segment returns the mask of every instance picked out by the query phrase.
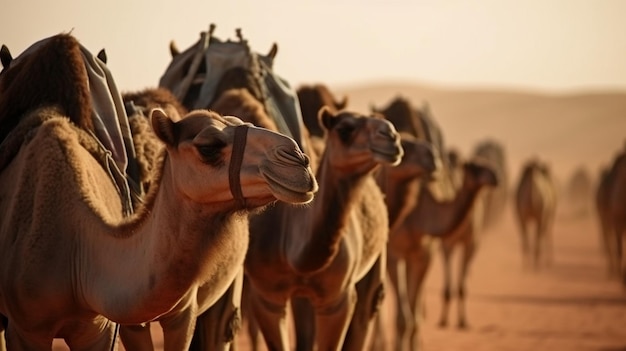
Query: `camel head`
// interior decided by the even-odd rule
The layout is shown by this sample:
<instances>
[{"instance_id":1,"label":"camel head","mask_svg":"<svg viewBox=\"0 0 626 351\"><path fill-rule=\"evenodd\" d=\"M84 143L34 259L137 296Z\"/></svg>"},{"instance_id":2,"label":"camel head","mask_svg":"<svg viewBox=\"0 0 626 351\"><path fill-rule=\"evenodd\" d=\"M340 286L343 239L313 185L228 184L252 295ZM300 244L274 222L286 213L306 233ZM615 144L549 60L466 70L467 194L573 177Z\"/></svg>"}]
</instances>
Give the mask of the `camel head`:
<instances>
[{"instance_id":1,"label":"camel head","mask_svg":"<svg viewBox=\"0 0 626 351\"><path fill-rule=\"evenodd\" d=\"M346 111L334 113L330 111L328 107L324 107L319 110L318 118L320 126L325 130L327 149L332 150L329 154L331 165L339 169L345 169L356 172L369 170L380 164L395 166L399 164L404 152L401 145L400 136L390 122L377 115L367 116L352 112Z\"/></svg>"},{"instance_id":2,"label":"camel head","mask_svg":"<svg viewBox=\"0 0 626 351\"><path fill-rule=\"evenodd\" d=\"M485 162L477 160L468 161L463 164L464 182L467 185L471 187L478 188L486 186L494 187L498 185L498 178L495 170Z\"/></svg>"},{"instance_id":3,"label":"camel head","mask_svg":"<svg viewBox=\"0 0 626 351\"><path fill-rule=\"evenodd\" d=\"M436 151L432 148L430 143L415 138L405 133L401 133L401 144L404 154L400 163L394 167L387 167L387 173L389 177L399 180L420 177L430 178L441 167L441 163L436 155Z\"/></svg>"},{"instance_id":4,"label":"camel head","mask_svg":"<svg viewBox=\"0 0 626 351\"><path fill-rule=\"evenodd\" d=\"M150 115L152 126L156 134L165 144L169 155L171 167L163 172L173 172L175 190L193 202L202 204L227 202L235 200L248 208L258 207L279 200L290 203L309 203L317 190L317 183L310 168L308 157L303 154L293 139L278 133L244 123L236 117L224 117L214 112L206 110L193 110L176 123L162 109L153 109Z\"/></svg>"}]
</instances>

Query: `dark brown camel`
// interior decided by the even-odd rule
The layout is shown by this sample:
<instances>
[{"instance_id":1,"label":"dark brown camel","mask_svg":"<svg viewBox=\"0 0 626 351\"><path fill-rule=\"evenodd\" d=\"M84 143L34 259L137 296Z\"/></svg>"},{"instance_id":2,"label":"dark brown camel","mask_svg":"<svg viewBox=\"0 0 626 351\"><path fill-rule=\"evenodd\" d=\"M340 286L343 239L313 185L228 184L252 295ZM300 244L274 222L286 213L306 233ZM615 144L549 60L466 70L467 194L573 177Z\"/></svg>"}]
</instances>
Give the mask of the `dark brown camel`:
<instances>
[{"instance_id":1,"label":"dark brown camel","mask_svg":"<svg viewBox=\"0 0 626 351\"><path fill-rule=\"evenodd\" d=\"M626 265L624 261L623 244L626 233L626 199L626 166L626 147L616 155L610 168L604 171L601 176L596 195L596 206L601 227L601 231L603 243L607 259L608 267L610 276L617 276L621 275L622 282L626 287Z\"/></svg>"},{"instance_id":2,"label":"dark brown camel","mask_svg":"<svg viewBox=\"0 0 626 351\"><path fill-rule=\"evenodd\" d=\"M548 264L552 261L552 228L556 214L557 200L555 185L548 165L537 159L529 159L522 167L519 180L516 188L515 213L520 228L523 268L532 267L537 270L543 263ZM531 224L535 227L534 235L529 232Z\"/></svg>"}]
</instances>

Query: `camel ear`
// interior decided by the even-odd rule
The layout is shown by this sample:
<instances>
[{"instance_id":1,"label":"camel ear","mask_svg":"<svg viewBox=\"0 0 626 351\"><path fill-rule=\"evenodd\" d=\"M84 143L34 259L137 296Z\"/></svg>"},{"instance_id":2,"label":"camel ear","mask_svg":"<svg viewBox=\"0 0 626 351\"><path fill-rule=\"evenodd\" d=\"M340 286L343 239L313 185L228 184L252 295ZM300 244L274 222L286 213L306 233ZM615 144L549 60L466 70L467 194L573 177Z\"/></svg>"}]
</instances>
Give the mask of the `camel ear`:
<instances>
[{"instance_id":1,"label":"camel ear","mask_svg":"<svg viewBox=\"0 0 626 351\"><path fill-rule=\"evenodd\" d=\"M166 145L170 146L174 146L176 143L174 128L174 122L166 115L165 111L159 108L155 108L150 111L150 119L152 127L155 133L159 139L163 141Z\"/></svg>"},{"instance_id":2,"label":"camel ear","mask_svg":"<svg viewBox=\"0 0 626 351\"><path fill-rule=\"evenodd\" d=\"M6 45L2 45L0 49L0 61L2 64L4 68L9 68L10 64L13 59L13 58L7 46Z\"/></svg>"},{"instance_id":3,"label":"camel ear","mask_svg":"<svg viewBox=\"0 0 626 351\"><path fill-rule=\"evenodd\" d=\"M321 129L327 130L331 129L333 125L333 121L335 116L333 115L328 106L324 105L318 112L318 124L323 128Z\"/></svg>"},{"instance_id":4,"label":"camel ear","mask_svg":"<svg viewBox=\"0 0 626 351\"><path fill-rule=\"evenodd\" d=\"M267 57L271 58L273 60L275 57L277 53L278 47L276 43L273 43L271 48L268 54L267 53Z\"/></svg>"},{"instance_id":5,"label":"camel ear","mask_svg":"<svg viewBox=\"0 0 626 351\"><path fill-rule=\"evenodd\" d=\"M107 62L107 55L105 49L103 49L105 48L101 49L97 55L97 56L102 62L106 64Z\"/></svg>"},{"instance_id":6,"label":"camel ear","mask_svg":"<svg viewBox=\"0 0 626 351\"><path fill-rule=\"evenodd\" d=\"M170 43L169 47L172 58L173 58L180 54L180 51L177 47L174 41L172 40Z\"/></svg>"},{"instance_id":7,"label":"camel ear","mask_svg":"<svg viewBox=\"0 0 626 351\"><path fill-rule=\"evenodd\" d=\"M336 102L335 100L335 106L337 110L341 110L345 109L348 103L348 99L349 100L347 95L344 95L343 99L339 102Z\"/></svg>"}]
</instances>

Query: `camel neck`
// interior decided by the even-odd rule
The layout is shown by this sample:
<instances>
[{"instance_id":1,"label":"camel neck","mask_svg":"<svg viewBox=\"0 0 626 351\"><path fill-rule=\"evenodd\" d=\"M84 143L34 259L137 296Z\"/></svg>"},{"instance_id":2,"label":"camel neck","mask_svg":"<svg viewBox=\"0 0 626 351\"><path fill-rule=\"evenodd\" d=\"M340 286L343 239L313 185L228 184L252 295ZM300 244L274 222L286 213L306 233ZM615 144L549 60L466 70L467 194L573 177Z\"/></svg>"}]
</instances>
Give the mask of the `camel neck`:
<instances>
[{"instance_id":1,"label":"camel neck","mask_svg":"<svg viewBox=\"0 0 626 351\"><path fill-rule=\"evenodd\" d=\"M304 234L299 233L297 240L295 238L287 243L286 254L287 258L294 269L302 273L310 273L318 271L330 264L339 250L341 241L354 204L367 176L371 175L371 171L357 174L349 171L344 175L328 163L327 151L324 151L316 176L319 185L319 189L311 205L300 209L306 212L308 226Z\"/></svg>"},{"instance_id":2,"label":"camel neck","mask_svg":"<svg viewBox=\"0 0 626 351\"><path fill-rule=\"evenodd\" d=\"M388 215L390 227L390 232L392 232L401 225L409 214L414 210L418 203L419 194L421 190L419 177L399 180L393 179L385 179L386 184L385 189L385 200L388 210Z\"/></svg>"},{"instance_id":3,"label":"camel neck","mask_svg":"<svg viewBox=\"0 0 626 351\"><path fill-rule=\"evenodd\" d=\"M460 228L470 218L472 207L480 189L481 188L471 186L465 181L463 185L452 200L448 201L442 201L437 199L430 188L424 186L421 192L418 200L417 213L414 220L420 232L426 234L434 236L444 236L452 234Z\"/></svg>"},{"instance_id":4,"label":"camel neck","mask_svg":"<svg viewBox=\"0 0 626 351\"><path fill-rule=\"evenodd\" d=\"M207 259L200 261L200 257L215 259L220 255L219 248L225 234L230 231L235 235L243 230L239 225L247 225L247 221L237 221L237 215L225 211L209 210L183 198L174 188L172 181L172 167L166 158L161 179L153 201L122 225L101 224L98 230L83 233L79 248L81 260L78 271L81 292L85 301L93 310L118 322L133 322L152 319L169 310L192 285L197 284L198 277L207 273L213 267ZM207 251L215 251L213 256Z\"/></svg>"}]
</instances>

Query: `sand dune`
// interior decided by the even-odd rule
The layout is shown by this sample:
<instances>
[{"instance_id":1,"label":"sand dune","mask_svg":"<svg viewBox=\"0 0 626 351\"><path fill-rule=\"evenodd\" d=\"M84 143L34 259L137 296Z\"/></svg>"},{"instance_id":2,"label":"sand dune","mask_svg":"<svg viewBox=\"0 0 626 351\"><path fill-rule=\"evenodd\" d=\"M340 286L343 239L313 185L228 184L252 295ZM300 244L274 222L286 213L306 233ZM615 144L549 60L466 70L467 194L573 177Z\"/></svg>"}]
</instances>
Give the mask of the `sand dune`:
<instances>
[{"instance_id":1,"label":"sand dune","mask_svg":"<svg viewBox=\"0 0 626 351\"><path fill-rule=\"evenodd\" d=\"M553 164L555 174L561 179L567 176L578 166L586 165L595 176L600 167L609 163L615 151L623 146L626 139L626 92L579 92L562 94L506 90L450 89L418 85L389 83L335 88L337 94L348 94L351 108L368 111L371 105L382 107L399 95L409 99L419 106L426 101L444 132L447 144L458 148L465 153L470 152L475 143L485 138L493 138L500 141L506 146L512 174L517 174L520 162L534 155L541 157Z\"/></svg>"}]
</instances>

